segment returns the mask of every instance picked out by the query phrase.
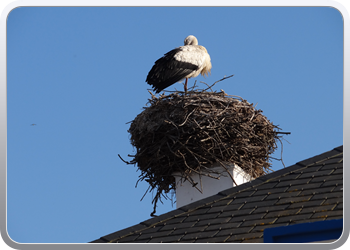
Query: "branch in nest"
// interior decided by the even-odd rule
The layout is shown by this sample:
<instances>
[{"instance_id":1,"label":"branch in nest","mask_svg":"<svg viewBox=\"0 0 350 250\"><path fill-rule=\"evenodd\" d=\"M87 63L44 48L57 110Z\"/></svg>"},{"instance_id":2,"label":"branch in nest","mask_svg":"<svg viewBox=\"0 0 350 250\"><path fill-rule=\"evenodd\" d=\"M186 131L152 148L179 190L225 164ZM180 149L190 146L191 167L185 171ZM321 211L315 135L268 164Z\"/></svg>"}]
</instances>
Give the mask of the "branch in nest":
<instances>
[{"instance_id":1,"label":"branch in nest","mask_svg":"<svg viewBox=\"0 0 350 250\"><path fill-rule=\"evenodd\" d=\"M278 134L291 134L291 132L275 132Z\"/></svg>"},{"instance_id":2,"label":"branch in nest","mask_svg":"<svg viewBox=\"0 0 350 250\"><path fill-rule=\"evenodd\" d=\"M163 92L172 93L190 94L191 93L196 90L197 85L196 87L197 80L193 83L195 84L191 87L189 87L189 90L187 92L178 90L176 89L175 91L163 90L162 90ZM205 84L208 88L199 91L204 92L205 92L210 89L213 93L212 87L216 85L217 83L232 77L235 75L231 75L226 77L226 76L219 80L215 82L211 85L210 86L206 83L201 81L200 83L201 83ZM147 89L148 91L152 96L152 97L156 98L152 92L151 94L151 89ZM227 95L224 91L223 93ZM223 91L222 89L221 91Z\"/></svg>"},{"instance_id":3,"label":"branch in nest","mask_svg":"<svg viewBox=\"0 0 350 250\"><path fill-rule=\"evenodd\" d=\"M227 77L225 77L215 82L214 83L214 84L213 84L206 89L203 90L203 92L208 91L206 90L211 89L215 84L216 86L216 82L217 83L226 79L233 77L235 75L231 75Z\"/></svg>"},{"instance_id":4,"label":"branch in nest","mask_svg":"<svg viewBox=\"0 0 350 250\"><path fill-rule=\"evenodd\" d=\"M120 155L121 154L118 154L119 158L125 163L128 164L132 165L130 164L134 164L137 163L133 161L135 160L129 162L124 160Z\"/></svg>"}]
</instances>

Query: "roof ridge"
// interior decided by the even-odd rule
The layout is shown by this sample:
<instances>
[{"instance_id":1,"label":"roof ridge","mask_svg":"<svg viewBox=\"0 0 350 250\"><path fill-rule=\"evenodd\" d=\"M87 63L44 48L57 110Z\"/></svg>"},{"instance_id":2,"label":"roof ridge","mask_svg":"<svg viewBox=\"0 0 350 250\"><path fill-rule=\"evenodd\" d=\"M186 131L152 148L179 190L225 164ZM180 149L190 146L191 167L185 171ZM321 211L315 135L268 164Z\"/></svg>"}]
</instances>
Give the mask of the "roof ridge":
<instances>
[{"instance_id":1,"label":"roof ridge","mask_svg":"<svg viewBox=\"0 0 350 250\"><path fill-rule=\"evenodd\" d=\"M339 146L331 150L320 154L310 158L298 162L296 163L304 166L308 166L314 164L316 164L321 161L324 161L332 157L339 155L343 153L343 146Z\"/></svg>"}]
</instances>

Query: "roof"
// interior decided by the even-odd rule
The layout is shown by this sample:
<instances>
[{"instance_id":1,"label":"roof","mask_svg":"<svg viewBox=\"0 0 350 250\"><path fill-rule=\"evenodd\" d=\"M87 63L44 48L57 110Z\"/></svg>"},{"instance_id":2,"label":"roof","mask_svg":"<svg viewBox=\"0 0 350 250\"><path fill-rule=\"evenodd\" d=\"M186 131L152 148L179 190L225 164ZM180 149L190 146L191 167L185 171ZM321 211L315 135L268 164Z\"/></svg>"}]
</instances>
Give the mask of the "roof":
<instances>
[{"instance_id":1,"label":"roof","mask_svg":"<svg viewBox=\"0 0 350 250\"><path fill-rule=\"evenodd\" d=\"M250 182L222 191L217 194L182 207L151 219L142 222L134 226L109 234L90 243L171 243L175 242L186 243L192 242L199 243L209 242L213 243L230 242L263 242L264 229L274 227L290 225L300 223L320 221L343 218L343 145L332 150L308 159L299 162L291 166L260 177Z\"/></svg>"}]
</instances>

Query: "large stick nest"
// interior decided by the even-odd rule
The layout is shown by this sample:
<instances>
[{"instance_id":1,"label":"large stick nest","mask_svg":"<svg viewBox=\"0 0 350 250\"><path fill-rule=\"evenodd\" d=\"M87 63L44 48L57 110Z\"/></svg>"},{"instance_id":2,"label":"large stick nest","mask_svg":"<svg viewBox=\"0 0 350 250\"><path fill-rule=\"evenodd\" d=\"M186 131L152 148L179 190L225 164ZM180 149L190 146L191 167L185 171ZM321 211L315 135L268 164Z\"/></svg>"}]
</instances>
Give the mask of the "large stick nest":
<instances>
[{"instance_id":1,"label":"large stick nest","mask_svg":"<svg viewBox=\"0 0 350 250\"><path fill-rule=\"evenodd\" d=\"M136 155L128 155L134 158L128 164L137 164L141 173L138 181L143 180L148 181L150 191L156 191L153 201L155 207L152 216L155 212L157 202L162 196L166 198L166 194L175 189L175 179L172 174L179 171L183 179L191 182L190 174L197 174L210 176L210 167L215 163L219 163L224 167L224 163L235 163L253 178L255 178L270 172L269 155L273 153L277 147L276 142L279 138L278 133L279 128L271 123L264 115L251 104L239 97L227 95L224 91L218 92L197 91L176 92L158 97L152 95L147 107L133 120L128 131L131 135L131 143L136 149Z\"/></svg>"}]
</instances>

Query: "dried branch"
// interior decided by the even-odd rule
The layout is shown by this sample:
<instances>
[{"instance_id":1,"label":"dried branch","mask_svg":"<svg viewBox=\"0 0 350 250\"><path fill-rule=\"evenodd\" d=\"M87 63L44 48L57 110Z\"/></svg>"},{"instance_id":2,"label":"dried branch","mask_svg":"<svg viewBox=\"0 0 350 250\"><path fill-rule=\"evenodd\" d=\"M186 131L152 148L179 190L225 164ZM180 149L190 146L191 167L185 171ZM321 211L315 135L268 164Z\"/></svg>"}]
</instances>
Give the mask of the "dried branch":
<instances>
[{"instance_id":1,"label":"dried branch","mask_svg":"<svg viewBox=\"0 0 350 250\"><path fill-rule=\"evenodd\" d=\"M213 84L206 89L203 90L203 92L209 90L207 89L211 89L215 84L216 86L216 82L217 83L226 79L233 77L235 75L231 75L227 77L225 77L215 82L214 83L214 84Z\"/></svg>"}]
</instances>

